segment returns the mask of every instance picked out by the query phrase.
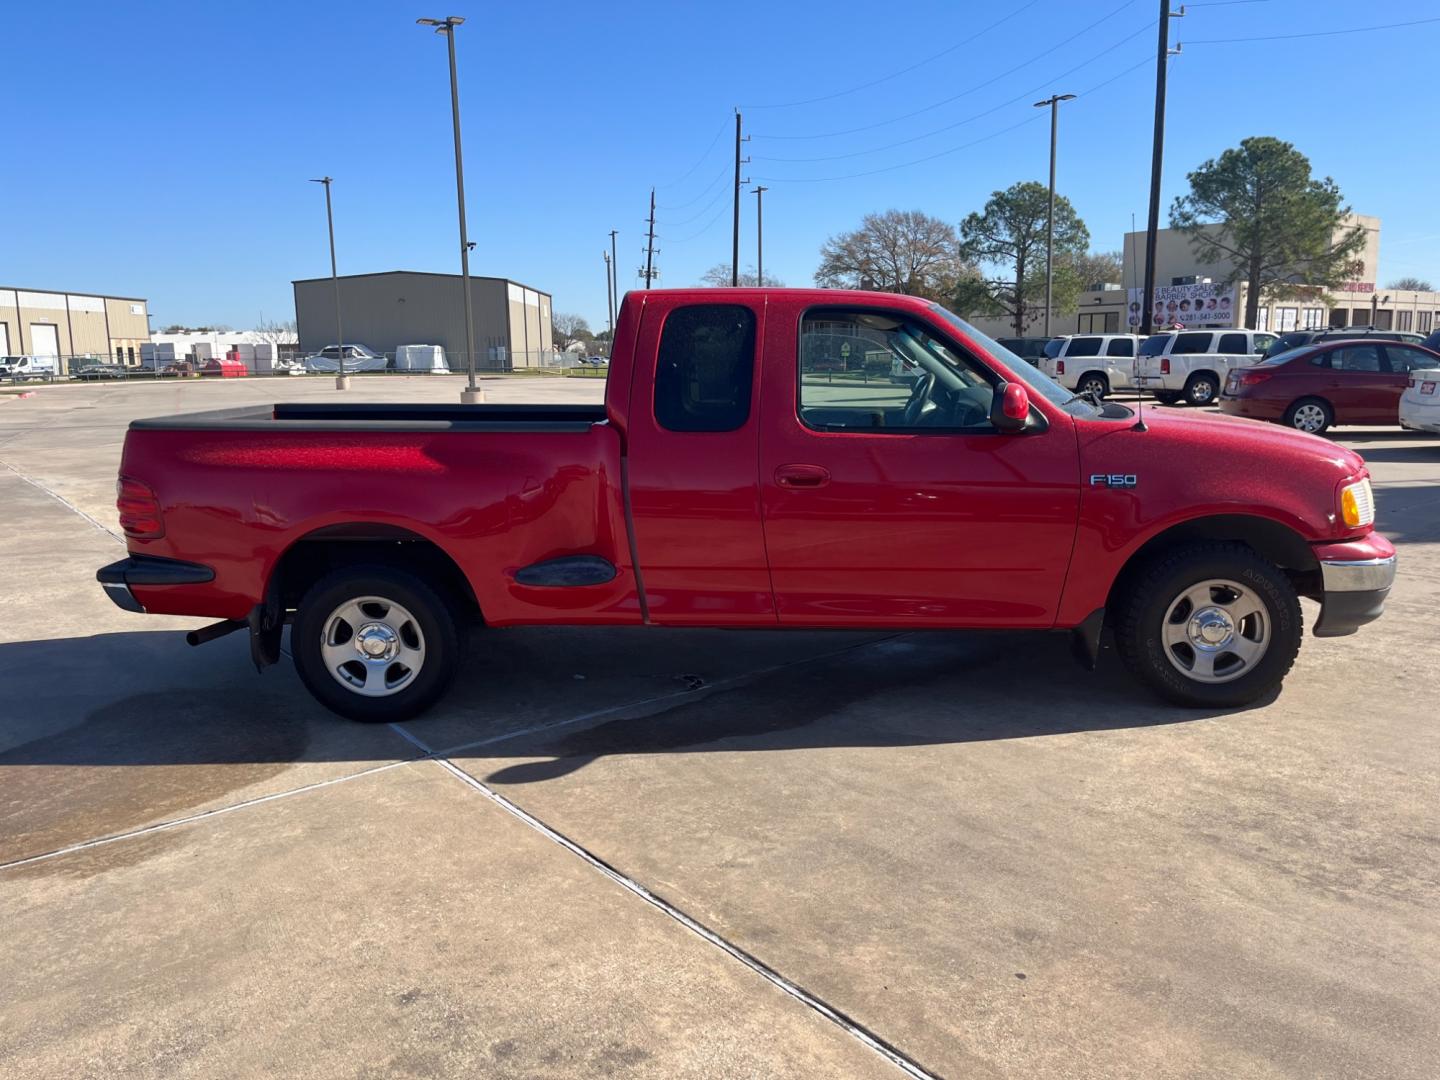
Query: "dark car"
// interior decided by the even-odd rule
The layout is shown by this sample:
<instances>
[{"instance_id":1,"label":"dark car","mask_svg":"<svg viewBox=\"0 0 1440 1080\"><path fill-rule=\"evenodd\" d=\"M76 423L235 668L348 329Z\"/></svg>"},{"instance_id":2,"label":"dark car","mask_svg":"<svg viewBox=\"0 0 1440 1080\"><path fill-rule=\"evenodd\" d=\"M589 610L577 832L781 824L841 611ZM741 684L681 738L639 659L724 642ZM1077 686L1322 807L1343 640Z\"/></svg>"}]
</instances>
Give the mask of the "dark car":
<instances>
[{"instance_id":1,"label":"dark car","mask_svg":"<svg viewBox=\"0 0 1440 1080\"><path fill-rule=\"evenodd\" d=\"M1437 330L1425 338L1421 345L1425 348L1440 353L1440 330Z\"/></svg>"},{"instance_id":2,"label":"dark car","mask_svg":"<svg viewBox=\"0 0 1440 1080\"><path fill-rule=\"evenodd\" d=\"M74 371L73 378L86 381L105 380L125 377L126 373L125 369L119 365L107 363L91 363L83 366Z\"/></svg>"},{"instance_id":3,"label":"dark car","mask_svg":"<svg viewBox=\"0 0 1440 1080\"><path fill-rule=\"evenodd\" d=\"M1220 403L1222 413L1282 423L1318 435L1334 424L1398 424L1398 406L1412 370L1440 367L1440 354L1416 345L1374 338L1326 341L1277 354L1253 366L1230 372Z\"/></svg>"},{"instance_id":4,"label":"dark car","mask_svg":"<svg viewBox=\"0 0 1440 1080\"><path fill-rule=\"evenodd\" d=\"M1038 361L1046 356L1046 345L1054 339L1050 337L1010 337L996 339L999 344L1033 365L1038 365Z\"/></svg>"}]
</instances>

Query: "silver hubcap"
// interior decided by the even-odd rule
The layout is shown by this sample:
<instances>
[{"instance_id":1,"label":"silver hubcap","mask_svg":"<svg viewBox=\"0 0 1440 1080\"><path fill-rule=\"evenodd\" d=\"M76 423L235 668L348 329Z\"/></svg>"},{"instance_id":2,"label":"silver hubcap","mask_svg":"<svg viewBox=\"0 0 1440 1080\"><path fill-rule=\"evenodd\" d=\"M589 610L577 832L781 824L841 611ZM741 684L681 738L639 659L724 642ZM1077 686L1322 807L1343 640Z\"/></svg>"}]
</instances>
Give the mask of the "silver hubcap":
<instances>
[{"instance_id":1,"label":"silver hubcap","mask_svg":"<svg viewBox=\"0 0 1440 1080\"><path fill-rule=\"evenodd\" d=\"M1103 396L1105 389L1105 384L1101 380L1095 379L1090 379L1082 383L1080 389L1080 393L1100 395Z\"/></svg>"},{"instance_id":2,"label":"silver hubcap","mask_svg":"<svg viewBox=\"0 0 1440 1080\"><path fill-rule=\"evenodd\" d=\"M1255 592L1232 581L1212 578L1189 587L1173 599L1167 610L1162 634L1167 660L1188 678L1207 683L1222 683L1236 679L1253 668L1268 650L1270 638L1267 609Z\"/></svg>"},{"instance_id":3,"label":"silver hubcap","mask_svg":"<svg viewBox=\"0 0 1440 1080\"><path fill-rule=\"evenodd\" d=\"M1202 380L1193 385L1191 391L1191 400L1196 403L1207 403L1213 396L1214 390L1211 384L1207 381Z\"/></svg>"},{"instance_id":4,"label":"silver hubcap","mask_svg":"<svg viewBox=\"0 0 1440 1080\"><path fill-rule=\"evenodd\" d=\"M349 691L365 696L380 697L397 693L414 681L425 661L425 644L418 623L406 608L383 597L358 597L342 603L325 620L321 644L321 656L332 677Z\"/></svg>"},{"instance_id":5,"label":"silver hubcap","mask_svg":"<svg viewBox=\"0 0 1440 1080\"><path fill-rule=\"evenodd\" d=\"M1313 433L1319 431L1324 427L1325 419L1324 410L1317 404L1307 404L1296 408L1294 415L1294 426L1300 430Z\"/></svg>"}]
</instances>

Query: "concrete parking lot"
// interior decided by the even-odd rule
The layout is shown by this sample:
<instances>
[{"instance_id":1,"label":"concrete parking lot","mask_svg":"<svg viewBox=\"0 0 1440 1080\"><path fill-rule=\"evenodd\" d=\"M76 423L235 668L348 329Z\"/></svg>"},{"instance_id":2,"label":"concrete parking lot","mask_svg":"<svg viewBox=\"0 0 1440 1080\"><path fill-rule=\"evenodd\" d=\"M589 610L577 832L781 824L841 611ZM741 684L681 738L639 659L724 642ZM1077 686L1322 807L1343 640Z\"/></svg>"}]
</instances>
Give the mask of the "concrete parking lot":
<instances>
[{"instance_id":1,"label":"concrete parking lot","mask_svg":"<svg viewBox=\"0 0 1440 1080\"><path fill-rule=\"evenodd\" d=\"M1281 695L1258 708L1208 713L1171 709L1138 689L1108 652L1093 675L1071 663L1064 636L532 629L477 634L461 682L440 709L404 726L352 725L318 708L286 664L256 676L240 635L192 650L182 636L196 621L127 615L101 595L93 570L121 556L112 485L129 418L282 399L336 398L328 379L48 387L0 404L0 536L6 556L0 644L0 1074L6 1077L427 1076L546 1077L1434 1077L1440 1056L1440 733L1434 673L1440 654L1440 440L1388 430L1340 430L1375 473L1380 527L1398 544L1402 569L1385 618L1348 639L1307 640ZM491 401L598 400L599 379L487 380ZM455 378L362 379L351 399L459 400Z\"/></svg>"}]
</instances>

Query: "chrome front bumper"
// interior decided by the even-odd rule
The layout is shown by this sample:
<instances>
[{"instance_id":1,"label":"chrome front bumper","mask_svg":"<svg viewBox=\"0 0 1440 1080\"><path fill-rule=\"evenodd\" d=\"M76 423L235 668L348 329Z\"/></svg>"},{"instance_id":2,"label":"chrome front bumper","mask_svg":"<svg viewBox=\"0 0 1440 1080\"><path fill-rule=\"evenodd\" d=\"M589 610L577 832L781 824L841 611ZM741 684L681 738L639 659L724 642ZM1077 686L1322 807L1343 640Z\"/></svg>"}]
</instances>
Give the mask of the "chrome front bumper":
<instances>
[{"instance_id":1,"label":"chrome front bumper","mask_svg":"<svg viewBox=\"0 0 1440 1080\"><path fill-rule=\"evenodd\" d=\"M1351 635L1361 626L1378 618L1384 612L1384 604L1394 580L1396 569L1396 555L1360 560L1322 560L1320 564L1323 589L1321 614L1312 631L1315 637L1333 637Z\"/></svg>"}]
</instances>

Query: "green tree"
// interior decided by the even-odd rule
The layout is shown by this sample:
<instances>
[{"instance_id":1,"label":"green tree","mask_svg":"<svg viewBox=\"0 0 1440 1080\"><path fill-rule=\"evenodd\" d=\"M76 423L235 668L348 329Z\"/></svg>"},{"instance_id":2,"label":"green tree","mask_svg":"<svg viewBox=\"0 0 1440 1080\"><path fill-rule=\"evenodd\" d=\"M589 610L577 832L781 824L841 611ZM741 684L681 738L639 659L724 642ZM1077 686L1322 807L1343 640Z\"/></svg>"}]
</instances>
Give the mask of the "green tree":
<instances>
[{"instance_id":1,"label":"green tree","mask_svg":"<svg viewBox=\"0 0 1440 1080\"><path fill-rule=\"evenodd\" d=\"M1255 327L1262 298L1283 299L1302 294L1307 289L1335 287L1355 276L1357 257L1364 245L1364 227L1345 225L1351 212L1332 178L1313 179L1309 160L1289 143L1270 137L1252 137L1188 174L1191 193L1176 199L1170 213L1171 225L1186 232L1199 261L1232 265L1224 284L1247 283L1245 325Z\"/></svg>"},{"instance_id":2,"label":"green tree","mask_svg":"<svg viewBox=\"0 0 1440 1080\"><path fill-rule=\"evenodd\" d=\"M960 254L965 260L999 269L999 277L959 282L953 298L958 310L989 314L1004 314L1011 317L1016 335L1023 335L1036 307L1043 311L1046 271L1046 247L1049 198L1047 186L1030 180L993 193L981 211L969 214L960 225ZM1090 239L1088 230L1067 198L1056 194L1053 247L1056 271L1054 277L1052 299L1056 311L1073 311L1082 285L1080 274L1061 272L1086 254Z\"/></svg>"}]
</instances>

